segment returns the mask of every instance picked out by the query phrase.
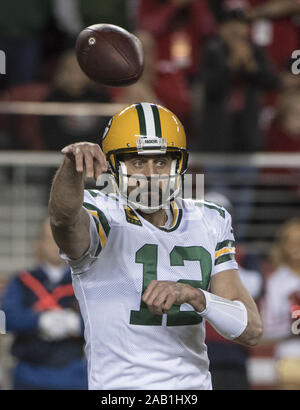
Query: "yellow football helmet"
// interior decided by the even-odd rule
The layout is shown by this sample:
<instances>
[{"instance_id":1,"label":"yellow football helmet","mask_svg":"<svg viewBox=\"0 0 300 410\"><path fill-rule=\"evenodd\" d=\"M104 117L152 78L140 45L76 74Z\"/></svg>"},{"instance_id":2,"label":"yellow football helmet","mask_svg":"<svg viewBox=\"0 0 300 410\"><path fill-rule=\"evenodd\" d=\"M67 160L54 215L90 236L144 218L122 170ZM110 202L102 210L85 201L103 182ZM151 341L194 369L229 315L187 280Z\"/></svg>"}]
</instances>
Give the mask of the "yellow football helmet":
<instances>
[{"instance_id":1,"label":"yellow football helmet","mask_svg":"<svg viewBox=\"0 0 300 410\"><path fill-rule=\"evenodd\" d=\"M119 187L122 179L126 173L126 169L120 159L120 154L136 153L142 155L165 155L168 153L174 153L174 160L172 164L170 176L174 178L172 192L172 200L178 194L181 177L187 170L188 153L186 147L186 137L184 129L178 118L169 110L161 105L146 102L133 104L125 108L113 116L109 122L104 132L102 139L102 149L106 157L113 175ZM126 196L124 190L122 194Z\"/></svg>"}]
</instances>

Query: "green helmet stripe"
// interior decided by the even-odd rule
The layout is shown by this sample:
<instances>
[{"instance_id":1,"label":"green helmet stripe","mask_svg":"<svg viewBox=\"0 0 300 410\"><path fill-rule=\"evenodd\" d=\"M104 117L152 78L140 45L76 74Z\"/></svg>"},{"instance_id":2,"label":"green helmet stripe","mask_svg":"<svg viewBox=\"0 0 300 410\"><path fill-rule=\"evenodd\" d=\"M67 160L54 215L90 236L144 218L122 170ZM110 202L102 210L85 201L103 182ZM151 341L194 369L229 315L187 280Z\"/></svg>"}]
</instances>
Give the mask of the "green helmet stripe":
<instances>
[{"instance_id":1,"label":"green helmet stripe","mask_svg":"<svg viewBox=\"0 0 300 410\"><path fill-rule=\"evenodd\" d=\"M155 128L155 136L156 136L160 138L162 137L161 128L161 123L160 118L159 111L156 105L151 105L152 110L154 118Z\"/></svg>"},{"instance_id":2,"label":"green helmet stripe","mask_svg":"<svg viewBox=\"0 0 300 410\"><path fill-rule=\"evenodd\" d=\"M145 116L143 108L141 104L137 104L136 107L138 115L139 121L140 131L140 135L147 135L146 130L146 125Z\"/></svg>"}]
</instances>

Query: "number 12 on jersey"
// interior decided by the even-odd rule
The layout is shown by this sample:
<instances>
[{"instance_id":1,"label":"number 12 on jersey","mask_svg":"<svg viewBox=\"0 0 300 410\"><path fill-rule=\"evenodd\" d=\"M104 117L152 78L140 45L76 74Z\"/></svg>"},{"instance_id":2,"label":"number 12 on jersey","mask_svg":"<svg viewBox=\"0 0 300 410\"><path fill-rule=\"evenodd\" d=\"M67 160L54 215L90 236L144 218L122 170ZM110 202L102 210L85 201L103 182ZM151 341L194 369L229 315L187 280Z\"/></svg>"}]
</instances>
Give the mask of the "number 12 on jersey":
<instances>
[{"instance_id":1,"label":"number 12 on jersey","mask_svg":"<svg viewBox=\"0 0 300 410\"><path fill-rule=\"evenodd\" d=\"M200 246L193 246L189 247L175 246L170 253L170 266L184 266L184 261L199 261L202 274L202 280L189 280L181 279L177 282L188 284L196 288L207 289L209 284L212 267L211 257L208 251L204 248ZM157 280L158 254L158 245L152 244L146 244L136 252L135 262L143 265L143 289L143 293L152 280ZM167 326L179 326L192 325L201 323L202 319L195 311L180 311L180 306L173 305L167 316ZM151 313L148 309L147 305L141 299L140 311L131 310L130 315L130 324L135 325L154 325L158 326L162 325L162 315L156 315Z\"/></svg>"}]
</instances>

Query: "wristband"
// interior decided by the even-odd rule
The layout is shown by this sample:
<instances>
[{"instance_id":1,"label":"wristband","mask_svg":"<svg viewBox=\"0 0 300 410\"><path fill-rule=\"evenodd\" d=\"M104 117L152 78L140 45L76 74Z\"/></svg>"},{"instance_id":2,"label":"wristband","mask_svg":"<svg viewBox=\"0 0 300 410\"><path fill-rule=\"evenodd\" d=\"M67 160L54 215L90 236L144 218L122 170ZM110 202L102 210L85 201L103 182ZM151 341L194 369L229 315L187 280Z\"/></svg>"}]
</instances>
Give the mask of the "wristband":
<instances>
[{"instance_id":1,"label":"wristband","mask_svg":"<svg viewBox=\"0 0 300 410\"><path fill-rule=\"evenodd\" d=\"M238 337L243 333L247 326L247 310L244 304L240 301L231 301L217 296L211 293L202 290L206 300L206 307L204 311L197 313L208 321L218 333L227 339L232 340Z\"/></svg>"}]
</instances>

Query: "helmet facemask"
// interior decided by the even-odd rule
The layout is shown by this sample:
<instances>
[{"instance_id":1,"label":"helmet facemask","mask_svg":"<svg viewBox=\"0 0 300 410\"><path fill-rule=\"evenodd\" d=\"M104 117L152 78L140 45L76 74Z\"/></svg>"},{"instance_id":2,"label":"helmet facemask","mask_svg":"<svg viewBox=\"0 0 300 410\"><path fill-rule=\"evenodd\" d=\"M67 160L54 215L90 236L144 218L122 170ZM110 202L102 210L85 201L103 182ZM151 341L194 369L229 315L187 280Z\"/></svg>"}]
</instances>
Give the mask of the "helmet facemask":
<instances>
[{"instance_id":1,"label":"helmet facemask","mask_svg":"<svg viewBox=\"0 0 300 410\"><path fill-rule=\"evenodd\" d=\"M118 180L119 193L128 203L133 208L149 214L170 206L170 202L180 195L182 184L182 175L178 173L180 162L180 155L177 154L172 160L169 174L157 174L147 177L142 174L129 175L125 161L121 159L116 161L119 165Z\"/></svg>"}]
</instances>

